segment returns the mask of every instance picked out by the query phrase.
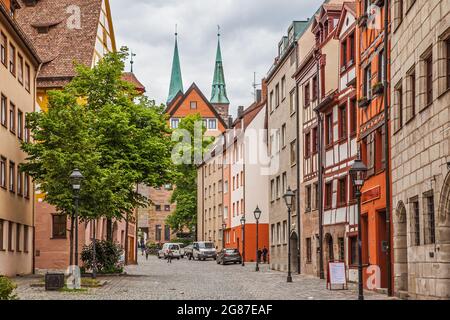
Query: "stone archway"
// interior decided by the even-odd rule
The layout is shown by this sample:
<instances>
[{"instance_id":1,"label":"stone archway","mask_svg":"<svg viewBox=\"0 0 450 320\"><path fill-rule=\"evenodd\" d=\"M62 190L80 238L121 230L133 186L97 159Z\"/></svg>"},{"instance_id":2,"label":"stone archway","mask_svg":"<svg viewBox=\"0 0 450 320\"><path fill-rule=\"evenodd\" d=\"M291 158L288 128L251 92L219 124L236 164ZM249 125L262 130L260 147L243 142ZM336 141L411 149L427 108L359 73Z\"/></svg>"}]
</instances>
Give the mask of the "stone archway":
<instances>
[{"instance_id":1,"label":"stone archway","mask_svg":"<svg viewBox=\"0 0 450 320\"><path fill-rule=\"evenodd\" d=\"M395 287L396 291L408 291L408 240L407 215L406 208L403 202L401 200L396 207L394 218L394 235L393 233L394 241L394 261Z\"/></svg>"},{"instance_id":2,"label":"stone archway","mask_svg":"<svg viewBox=\"0 0 450 320\"><path fill-rule=\"evenodd\" d=\"M297 272L298 268L298 256L299 258L298 251L299 253L298 246L298 236L296 232L292 232L290 237L291 257L291 269L293 272Z\"/></svg>"},{"instance_id":3,"label":"stone archway","mask_svg":"<svg viewBox=\"0 0 450 320\"><path fill-rule=\"evenodd\" d=\"M333 238L331 234L329 233L327 233L324 239L326 247L325 252L325 265L328 266L329 262L333 262L334 260L334 247Z\"/></svg>"},{"instance_id":4,"label":"stone archway","mask_svg":"<svg viewBox=\"0 0 450 320\"><path fill-rule=\"evenodd\" d=\"M450 173L448 173L443 185L440 198L438 215L437 224L437 239L439 244L444 245L450 245Z\"/></svg>"}]
</instances>

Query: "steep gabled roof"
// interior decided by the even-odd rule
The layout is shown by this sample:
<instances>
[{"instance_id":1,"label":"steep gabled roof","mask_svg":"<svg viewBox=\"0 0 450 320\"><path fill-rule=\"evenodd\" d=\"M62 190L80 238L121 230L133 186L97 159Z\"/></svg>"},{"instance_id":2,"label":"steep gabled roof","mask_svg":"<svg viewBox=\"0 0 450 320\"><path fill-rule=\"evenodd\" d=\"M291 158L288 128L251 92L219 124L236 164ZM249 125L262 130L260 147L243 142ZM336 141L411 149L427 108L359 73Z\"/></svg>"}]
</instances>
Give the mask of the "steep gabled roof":
<instances>
[{"instance_id":1,"label":"steep gabled roof","mask_svg":"<svg viewBox=\"0 0 450 320\"><path fill-rule=\"evenodd\" d=\"M21 7L16 13L16 20L32 41L44 63L38 77L38 87L57 87L65 85L75 76L74 61L90 67L93 62L96 39L103 0L39 0L33 5L27 6L24 0L19 0ZM79 8L81 17L81 28L69 28L70 19L76 19L77 12L75 8ZM113 47L115 50L114 33L111 20L109 25ZM48 28L45 33L39 33L39 26ZM106 0L107 9L109 14L109 2Z\"/></svg>"},{"instance_id":2,"label":"steep gabled roof","mask_svg":"<svg viewBox=\"0 0 450 320\"><path fill-rule=\"evenodd\" d=\"M133 85L137 91L143 94L146 90L144 85L138 80L134 73L130 72L124 72L122 75L122 80L127 82Z\"/></svg>"},{"instance_id":3,"label":"steep gabled roof","mask_svg":"<svg viewBox=\"0 0 450 320\"><path fill-rule=\"evenodd\" d=\"M215 116L222 124L224 128L228 127L225 121L209 101L195 83L193 83L183 96L179 99L177 103L171 106L170 106L166 109L166 113L170 116L173 116L177 110L182 104L192 91L196 91L204 102L212 112Z\"/></svg>"},{"instance_id":4,"label":"steep gabled roof","mask_svg":"<svg viewBox=\"0 0 450 320\"><path fill-rule=\"evenodd\" d=\"M345 18L348 12L356 18L356 3L354 2L345 2L343 5L340 18L339 19L338 25L336 29L335 39L339 39L340 34L343 26L345 22Z\"/></svg>"},{"instance_id":5,"label":"steep gabled roof","mask_svg":"<svg viewBox=\"0 0 450 320\"><path fill-rule=\"evenodd\" d=\"M168 99L167 100L167 104L170 104L178 94L184 92L183 85L181 67L179 55L178 44L178 35L176 32L175 37L175 44L173 57L171 77L169 91Z\"/></svg>"}]
</instances>

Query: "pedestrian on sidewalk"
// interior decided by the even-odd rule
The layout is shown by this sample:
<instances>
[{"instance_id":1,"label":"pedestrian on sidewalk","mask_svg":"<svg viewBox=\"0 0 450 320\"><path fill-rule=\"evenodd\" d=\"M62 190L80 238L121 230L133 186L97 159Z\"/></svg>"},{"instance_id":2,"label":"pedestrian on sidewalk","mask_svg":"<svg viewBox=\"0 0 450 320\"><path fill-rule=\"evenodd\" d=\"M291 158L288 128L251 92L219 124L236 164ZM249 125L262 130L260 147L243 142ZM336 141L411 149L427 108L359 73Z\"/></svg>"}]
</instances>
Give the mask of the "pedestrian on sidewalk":
<instances>
[{"instance_id":1,"label":"pedestrian on sidewalk","mask_svg":"<svg viewBox=\"0 0 450 320\"><path fill-rule=\"evenodd\" d=\"M172 263L173 254L171 249L170 248L169 246L168 250L167 259L167 263L171 263L170 264Z\"/></svg>"},{"instance_id":2,"label":"pedestrian on sidewalk","mask_svg":"<svg viewBox=\"0 0 450 320\"><path fill-rule=\"evenodd\" d=\"M261 261L262 252L261 249L258 249L257 254L257 262L260 263Z\"/></svg>"},{"instance_id":3,"label":"pedestrian on sidewalk","mask_svg":"<svg viewBox=\"0 0 450 320\"><path fill-rule=\"evenodd\" d=\"M263 263L266 264L267 262L267 260L268 250L264 245L263 251L262 249Z\"/></svg>"}]
</instances>

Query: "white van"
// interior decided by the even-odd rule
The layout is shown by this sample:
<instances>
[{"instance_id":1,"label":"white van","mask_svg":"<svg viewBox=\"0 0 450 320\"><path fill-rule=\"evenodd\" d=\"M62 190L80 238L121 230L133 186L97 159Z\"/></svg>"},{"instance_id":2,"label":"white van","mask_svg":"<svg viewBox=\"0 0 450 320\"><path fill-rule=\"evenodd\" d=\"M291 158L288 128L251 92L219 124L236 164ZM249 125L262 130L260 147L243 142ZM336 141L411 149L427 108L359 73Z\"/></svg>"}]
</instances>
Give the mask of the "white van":
<instances>
[{"instance_id":1,"label":"white van","mask_svg":"<svg viewBox=\"0 0 450 320\"><path fill-rule=\"evenodd\" d=\"M202 260L204 261L207 259L211 259L216 260L217 256L217 252L216 250L213 242L194 242L193 247L193 258L198 260Z\"/></svg>"},{"instance_id":2,"label":"white van","mask_svg":"<svg viewBox=\"0 0 450 320\"><path fill-rule=\"evenodd\" d=\"M162 258L167 259L169 253L169 249L170 250L172 254L172 258L178 259L178 261L181 257L181 249L179 244L170 243L166 243L166 245L165 243L160 251L159 250L158 258Z\"/></svg>"}]
</instances>

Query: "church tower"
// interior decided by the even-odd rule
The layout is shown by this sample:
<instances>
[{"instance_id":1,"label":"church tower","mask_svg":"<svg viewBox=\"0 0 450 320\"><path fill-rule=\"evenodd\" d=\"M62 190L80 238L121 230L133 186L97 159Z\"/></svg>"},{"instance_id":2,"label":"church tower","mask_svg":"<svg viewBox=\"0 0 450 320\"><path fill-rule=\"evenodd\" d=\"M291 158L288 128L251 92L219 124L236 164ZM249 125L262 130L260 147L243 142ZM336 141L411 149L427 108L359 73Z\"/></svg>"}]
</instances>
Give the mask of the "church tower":
<instances>
[{"instance_id":1,"label":"church tower","mask_svg":"<svg viewBox=\"0 0 450 320\"><path fill-rule=\"evenodd\" d=\"M213 82L212 87L212 91L210 103L213 105L217 112L221 115L224 120L228 119L230 102L227 96L225 79L223 65L221 50L220 41L220 31L218 34L218 43L216 57L215 68Z\"/></svg>"},{"instance_id":2,"label":"church tower","mask_svg":"<svg viewBox=\"0 0 450 320\"><path fill-rule=\"evenodd\" d=\"M179 54L178 47L178 40L177 42L178 34L176 30L175 35L175 45L173 58L171 78L168 98L167 103L168 106L179 92L184 93L181 70Z\"/></svg>"}]
</instances>

